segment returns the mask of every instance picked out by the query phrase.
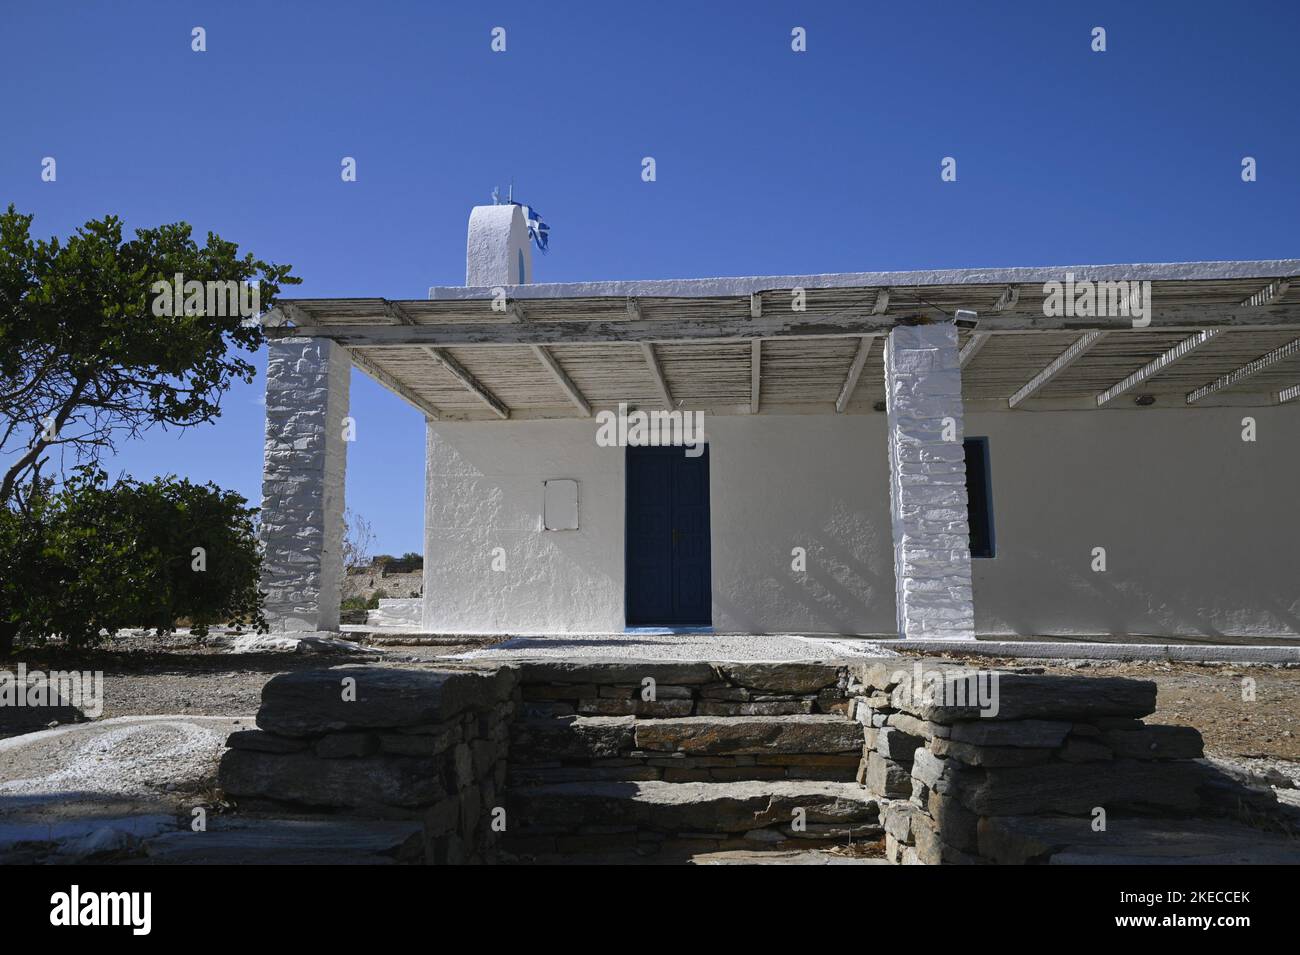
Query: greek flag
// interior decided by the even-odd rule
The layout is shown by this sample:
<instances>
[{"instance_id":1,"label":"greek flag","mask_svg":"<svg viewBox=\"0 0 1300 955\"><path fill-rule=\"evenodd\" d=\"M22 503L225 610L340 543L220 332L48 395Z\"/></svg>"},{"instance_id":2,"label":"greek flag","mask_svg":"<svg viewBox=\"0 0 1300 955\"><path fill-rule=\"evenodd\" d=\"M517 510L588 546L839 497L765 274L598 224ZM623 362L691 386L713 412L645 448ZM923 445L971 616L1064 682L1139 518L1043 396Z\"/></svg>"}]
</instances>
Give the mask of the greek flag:
<instances>
[{"instance_id":1,"label":"greek flag","mask_svg":"<svg viewBox=\"0 0 1300 955\"><path fill-rule=\"evenodd\" d=\"M544 254L548 251L549 235L549 227L534 208L523 203L513 202L512 204L521 206L525 212L529 237L536 245L539 251Z\"/></svg>"}]
</instances>

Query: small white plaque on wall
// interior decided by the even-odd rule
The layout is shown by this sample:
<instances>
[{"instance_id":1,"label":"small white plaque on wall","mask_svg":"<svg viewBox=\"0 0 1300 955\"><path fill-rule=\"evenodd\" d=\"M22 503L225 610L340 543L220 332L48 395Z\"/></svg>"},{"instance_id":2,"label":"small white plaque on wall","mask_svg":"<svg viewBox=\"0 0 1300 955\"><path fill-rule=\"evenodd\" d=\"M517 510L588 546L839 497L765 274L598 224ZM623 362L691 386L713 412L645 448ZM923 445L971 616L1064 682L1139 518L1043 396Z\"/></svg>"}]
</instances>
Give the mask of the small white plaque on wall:
<instances>
[{"instance_id":1,"label":"small white plaque on wall","mask_svg":"<svg viewBox=\"0 0 1300 955\"><path fill-rule=\"evenodd\" d=\"M558 479L544 481L543 525L545 530L577 530L579 526L578 517L578 482L570 479Z\"/></svg>"}]
</instances>

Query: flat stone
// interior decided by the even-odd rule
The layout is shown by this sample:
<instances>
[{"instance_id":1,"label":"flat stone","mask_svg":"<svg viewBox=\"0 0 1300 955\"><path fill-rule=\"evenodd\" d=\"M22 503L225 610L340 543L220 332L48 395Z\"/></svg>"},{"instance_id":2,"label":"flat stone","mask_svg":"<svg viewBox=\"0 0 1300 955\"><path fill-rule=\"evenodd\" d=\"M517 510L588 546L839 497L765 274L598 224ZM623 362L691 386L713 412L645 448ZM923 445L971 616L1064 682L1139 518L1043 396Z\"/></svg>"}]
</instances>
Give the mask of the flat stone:
<instances>
[{"instance_id":1,"label":"flat stone","mask_svg":"<svg viewBox=\"0 0 1300 955\"><path fill-rule=\"evenodd\" d=\"M885 757L910 766L917 748L924 745L925 741L923 737L911 735L898 728L886 725L877 732L874 750Z\"/></svg>"},{"instance_id":2,"label":"flat stone","mask_svg":"<svg viewBox=\"0 0 1300 955\"><path fill-rule=\"evenodd\" d=\"M853 783L810 781L671 782L636 782L576 783L514 789L510 794L510 815L523 831L535 826L571 830L596 818L604 825L626 825L677 833L720 833L743 832L791 822L798 808L808 823L861 824L879 822L879 803Z\"/></svg>"},{"instance_id":3,"label":"flat stone","mask_svg":"<svg viewBox=\"0 0 1300 955\"><path fill-rule=\"evenodd\" d=\"M509 759L512 764L540 763L562 759L587 759L617 757L626 754L634 748L635 718L630 716L579 716L536 720L523 720L512 723Z\"/></svg>"},{"instance_id":4,"label":"flat stone","mask_svg":"<svg viewBox=\"0 0 1300 955\"><path fill-rule=\"evenodd\" d=\"M931 791L927 794L925 802L926 810L933 821L936 831L944 843L961 852L978 854L978 816L963 806L956 798Z\"/></svg>"},{"instance_id":5,"label":"flat stone","mask_svg":"<svg viewBox=\"0 0 1300 955\"><path fill-rule=\"evenodd\" d=\"M338 758L351 758L367 756L377 751L379 741L370 733L333 733L325 736L316 741L313 749L318 757L327 759Z\"/></svg>"},{"instance_id":6,"label":"flat stone","mask_svg":"<svg viewBox=\"0 0 1300 955\"><path fill-rule=\"evenodd\" d=\"M716 667L729 682L755 690L797 694L812 693L838 683L844 672L843 667L827 664L800 662L783 662L779 663L719 663Z\"/></svg>"},{"instance_id":7,"label":"flat stone","mask_svg":"<svg viewBox=\"0 0 1300 955\"><path fill-rule=\"evenodd\" d=\"M893 726L910 735L920 737L927 740L938 737L946 737L950 735L951 727L941 724L919 719L909 714L898 712L889 715L886 722L887 726Z\"/></svg>"},{"instance_id":8,"label":"flat stone","mask_svg":"<svg viewBox=\"0 0 1300 955\"><path fill-rule=\"evenodd\" d=\"M988 746L979 746L936 737L929 745L931 752L938 756L953 758L968 766L979 767L996 767L1027 766L1045 762L1052 758L1051 750L1016 747Z\"/></svg>"},{"instance_id":9,"label":"flat stone","mask_svg":"<svg viewBox=\"0 0 1300 955\"><path fill-rule=\"evenodd\" d=\"M885 831L901 844L907 844L911 839L911 818L913 813L918 811L916 807L907 802L899 801L890 802L882 811L881 816Z\"/></svg>"},{"instance_id":10,"label":"flat stone","mask_svg":"<svg viewBox=\"0 0 1300 955\"><path fill-rule=\"evenodd\" d=\"M200 836L185 828L144 840L143 854L154 864L249 865L391 865L421 859L419 848L422 826L418 821L373 821L334 816L328 819L255 819L240 815L228 817L210 816L207 831Z\"/></svg>"},{"instance_id":11,"label":"flat stone","mask_svg":"<svg viewBox=\"0 0 1300 955\"><path fill-rule=\"evenodd\" d=\"M277 754L230 748L223 756L218 770L218 784L227 794L240 798L268 799L308 807L354 809L386 815L383 810L412 810L438 802L447 795L441 780L441 764L438 760L378 755L354 759L321 759L309 752Z\"/></svg>"},{"instance_id":12,"label":"flat stone","mask_svg":"<svg viewBox=\"0 0 1300 955\"><path fill-rule=\"evenodd\" d=\"M307 740L280 736L257 730L242 730L230 734L226 742L227 747L269 753L282 753L297 752L307 748L310 744Z\"/></svg>"},{"instance_id":13,"label":"flat stone","mask_svg":"<svg viewBox=\"0 0 1300 955\"><path fill-rule=\"evenodd\" d=\"M509 697L514 685L514 669L504 667L492 672L468 670L424 670L361 666L350 666L330 669L283 673L272 678L264 687L256 724L262 729L287 736L311 736L351 729L390 728L440 722L467 710L486 709ZM355 700L345 700L344 680L355 680Z\"/></svg>"},{"instance_id":14,"label":"flat stone","mask_svg":"<svg viewBox=\"0 0 1300 955\"><path fill-rule=\"evenodd\" d=\"M894 799L905 799L912 793L912 780L908 767L896 761L887 758L875 751L868 756L864 783L868 791L879 797Z\"/></svg>"},{"instance_id":15,"label":"flat stone","mask_svg":"<svg viewBox=\"0 0 1300 955\"><path fill-rule=\"evenodd\" d=\"M1187 726L1169 725L1148 725L1136 730L1107 730L1102 735L1102 739L1114 752L1117 757L1126 757L1138 759L1195 759L1204 756L1202 735L1195 729Z\"/></svg>"},{"instance_id":16,"label":"flat stone","mask_svg":"<svg viewBox=\"0 0 1300 955\"><path fill-rule=\"evenodd\" d=\"M1156 683L1117 677L1081 677L966 670L964 674L950 675L938 681L928 690L924 686L914 694L910 681L895 688L891 698L894 707L926 720L945 723L977 719L1012 720L1035 719L1091 721L1100 717L1140 718L1155 711ZM980 694L986 696L987 708L980 705ZM990 673L997 673L996 684L990 679Z\"/></svg>"},{"instance_id":17,"label":"flat stone","mask_svg":"<svg viewBox=\"0 0 1300 955\"><path fill-rule=\"evenodd\" d=\"M637 722L636 731L636 749L663 752L682 752L699 755L744 754L843 753L859 751L862 745L862 729L858 724L833 715L808 714L791 716L713 717L700 716Z\"/></svg>"},{"instance_id":18,"label":"flat stone","mask_svg":"<svg viewBox=\"0 0 1300 955\"><path fill-rule=\"evenodd\" d=\"M1107 763L1102 772L1093 764L1058 762L1020 768L985 769L983 779L961 787L956 794L968 808L980 815L1021 815L1052 812L1088 814L1098 805L1111 812L1123 809L1186 812L1195 810L1200 802L1196 789L1202 778L1199 766L1192 761L1144 762L1117 759Z\"/></svg>"},{"instance_id":19,"label":"flat stone","mask_svg":"<svg viewBox=\"0 0 1300 955\"><path fill-rule=\"evenodd\" d=\"M923 813L917 813L912 820L912 829L916 862L927 865L958 864L979 864L982 860L973 854L959 849L948 842L936 821Z\"/></svg>"},{"instance_id":20,"label":"flat stone","mask_svg":"<svg viewBox=\"0 0 1300 955\"><path fill-rule=\"evenodd\" d=\"M695 714L703 716L770 716L812 713L812 700L794 700L733 702L710 700L701 700L695 706Z\"/></svg>"},{"instance_id":21,"label":"flat stone","mask_svg":"<svg viewBox=\"0 0 1300 955\"><path fill-rule=\"evenodd\" d=\"M1053 748L1061 745L1072 727L1072 723L1031 719L1006 721L982 719L957 723L951 727L950 739L954 742L982 746L1032 747Z\"/></svg>"},{"instance_id":22,"label":"flat stone","mask_svg":"<svg viewBox=\"0 0 1300 955\"><path fill-rule=\"evenodd\" d=\"M1071 735L1057 754L1058 758L1065 761L1078 763L1103 761L1112 759L1115 755L1112 749L1094 739L1081 739Z\"/></svg>"},{"instance_id":23,"label":"flat stone","mask_svg":"<svg viewBox=\"0 0 1300 955\"><path fill-rule=\"evenodd\" d=\"M628 715L652 718L659 718L690 715L695 705L692 699L664 699L653 701L646 701L639 698L625 698L621 699L601 697L597 698L580 700L577 707L579 714L615 716Z\"/></svg>"},{"instance_id":24,"label":"flat stone","mask_svg":"<svg viewBox=\"0 0 1300 955\"><path fill-rule=\"evenodd\" d=\"M1273 864L1300 865L1300 847L1295 840L1227 820L1195 818L1167 819L1144 817L1108 817L1106 831L1093 831L1090 819L1058 816L1003 816L982 819L978 826L980 854L997 863L1017 865L1029 863L1072 864L1250 865Z\"/></svg>"},{"instance_id":25,"label":"flat stone","mask_svg":"<svg viewBox=\"0 0 1300 955\"><path fill-rule=\"evenodd\" d=\"M718 682L718 675L711 664L703 662L600 660L585 660L581 661L529 659L518 661L521 682L526 686L535 683L641 684L644 678L651 677L658 683L674 685L698 685Z\"/></svg>"}]
</instances>

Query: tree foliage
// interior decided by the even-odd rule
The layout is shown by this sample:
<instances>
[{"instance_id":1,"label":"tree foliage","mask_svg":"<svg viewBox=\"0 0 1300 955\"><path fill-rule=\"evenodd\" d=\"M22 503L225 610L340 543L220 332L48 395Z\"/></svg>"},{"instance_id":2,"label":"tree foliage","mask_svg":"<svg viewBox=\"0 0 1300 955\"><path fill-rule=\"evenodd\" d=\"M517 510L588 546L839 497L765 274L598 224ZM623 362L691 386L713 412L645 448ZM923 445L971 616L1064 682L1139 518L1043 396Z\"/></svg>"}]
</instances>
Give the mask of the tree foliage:
<instances>
[{"instance_id":1,"label":"tree foliage","mask_svg":"<svg viewBox=\"0 0 1300 955\"><path fill-rule=\"evenodd\" d=\"M134 238L124 240L121 220L112 216L87 222L65 241L32 239L30 215L19 214L12 205L0 216L0 505L9 505L39 484L41 467L52 453L68 451L73 463L94 462L121 437L134 435L155 425L186 427L218 418L221 398L235 380L250 382L256 370L248 357L264 340L259 325L242 314L212 314L187 302L173 314L156 314L157 284L181 276L184 282L258 283L261 308L269 308L283 285L299 283L288 267L266 263L210 232L202 247L193 240L191 227L184 222L137 230Z\"/></svg>"},{"instance_id":2,"label":"tree foliage","mask_svg":"<svg viewBox=\"0 0 1300 955\"><path fill-rule=\"evenodd\" d=\"M76 645L92 642L103 632L137 625L163 632L174 630L183 620L203 634L212 623L241 621L264 628L258 584L261 558L254 527L255 512L239 494L166 476L147 483L126 479L110 485L103 471L83 466L56 492L47 479L28 497L26 514L0 508L0 650L8 649L16 635L33 642L60 635Z\"/></svg>"}]
</instances>

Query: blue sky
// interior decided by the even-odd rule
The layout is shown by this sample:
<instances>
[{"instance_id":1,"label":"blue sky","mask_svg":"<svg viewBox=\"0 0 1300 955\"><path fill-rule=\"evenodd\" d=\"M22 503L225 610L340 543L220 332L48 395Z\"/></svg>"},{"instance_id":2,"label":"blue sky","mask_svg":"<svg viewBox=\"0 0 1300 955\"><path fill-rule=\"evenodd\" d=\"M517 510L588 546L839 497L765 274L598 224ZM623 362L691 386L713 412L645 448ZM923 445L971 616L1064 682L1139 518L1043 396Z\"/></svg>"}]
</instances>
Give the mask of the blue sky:
<instances>
[{"instance_id":1,"label":"blue sky","mask_svg":"<svg viewBox=\"0 0 1300 955\"><path fill-rule=\"evenodd\" d=\"M1300 256L1300 135L1288 109L1300 84L1300 59L1293 55L1300 11L1296 2L571 4L386 2L6 2L0 15L1 202L35 214L38 235L65 234L89 218L118 213L131 228L184 219L273 261L293 263L304 296L424 297L430 284L461 284L468 209L514 178L516 197L538 207L552 227L552 254L535 259L535 280L549 281ZM353 404L359 439L349 448L348 502L374 524L379 551L421 550L423 426L417 413L354 371ZM259 502L262 432L261 378L230 393L220 422L181 434L157 432L122 447L109 469L145 477L168 471L229 487ZM340 181L341 157L357 158L358 182ZM1241 157L1257 158L1258 182L1241 182ZM58 182L40 181L42 157L57 158ZM957 158L957 182L940 182L942 157ZM641 157L656 157L658 181L641 181ZM807 28L808 52L790 51L794 26ZM1107 53L1089 50L1093 27L1107 29ZM206 28L208 52L191 51L192 27ZM506 28L507 52L490 51L490 30Z\"/></svg>"}]
</instances>

